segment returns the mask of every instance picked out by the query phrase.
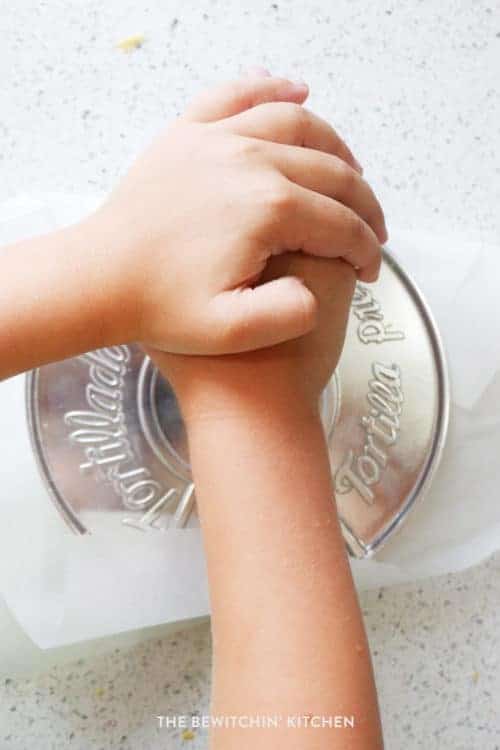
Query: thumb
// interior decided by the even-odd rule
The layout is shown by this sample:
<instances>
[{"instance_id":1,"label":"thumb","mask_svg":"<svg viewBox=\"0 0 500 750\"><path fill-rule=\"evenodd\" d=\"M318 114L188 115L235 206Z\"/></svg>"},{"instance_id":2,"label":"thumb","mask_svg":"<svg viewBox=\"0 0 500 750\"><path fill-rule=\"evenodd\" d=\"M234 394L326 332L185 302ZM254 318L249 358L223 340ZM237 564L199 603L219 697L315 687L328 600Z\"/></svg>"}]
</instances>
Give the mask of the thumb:
<instances>
[{"instance_id":1,"label":"thumb","mask_svg":"<svg viewBox=\"0 0 500 750\"><path fill-rule=\"evenodd\" d=\"M270 102L289 102L302 104L308 96L308 86L304 83L295 83L286 79L268 76L258 73L229 82L203 92L188 107L183 116L186 119L199 122L211 122L238 114L259 104Z\"/></svg>"},{"instance_id":2,"label":"thumb","mask_svg":"<svg viewBox=\"0 0 500 750\"><path fill-rule=\"evenodd\" d=\"M283 276L253 288L241 288L220 293L213 301L212 315L209 321L210 327L219 331L217 338L218 354L235 353L267 347L301 336L311 331L317 323L318 304L314 295L299 278L292 276Z\"/></svg>"}]
</instances>

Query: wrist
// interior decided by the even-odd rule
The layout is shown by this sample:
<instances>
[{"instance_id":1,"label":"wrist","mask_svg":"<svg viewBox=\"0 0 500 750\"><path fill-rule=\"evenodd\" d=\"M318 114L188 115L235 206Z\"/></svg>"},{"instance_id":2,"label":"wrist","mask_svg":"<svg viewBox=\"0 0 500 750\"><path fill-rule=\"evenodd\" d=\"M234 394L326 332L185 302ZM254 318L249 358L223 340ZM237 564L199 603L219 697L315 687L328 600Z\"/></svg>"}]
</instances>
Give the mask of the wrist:
<instances>
[{"instance_id":1,"label":"wrist","mask_svg":"<svg viewBox=\"0 0 500 750\"><path fill-rule=\"evenodd\" d=\"M136 340L139 336L139 309L137 289L137 276L134 272L122 233L98 211L80 222L64 230L68 245L71 249L74 266L77 272L75 280L82 292L74 297L86 312L89 326L93 333L94 342L91 348L100 348Z\"/></svg>"},{"instance_id":2,"label":"wrist","mask_svg":"<svg viewBox=\"0 0 500 750\"><path fill-rule=\"evenodd\" d=\"M298 425L308 422L320 422L319 399L312 397L302 388L290 383L280 383L278 378L270 389L260 382L257 374L253 373L253 381L233 379L229 382L204 378L197 381L184 382L176 391L188 432L197 429L199 425L208 425L212 429L231 420L258 427L262 423Z\"/></svg>"},{"instance_id":3,"label":"wrist","mask_svg":"<svg viewBox=\"0 0 500 750\"><path fill-rule=\"evenodd\" d=\"M112 244L108 242L98 223L92 218L49 234L26 240L2 249L2 260L5 277L9 280L0 299L0 318L2 325L0 335L0 379L53 361L65 359L88 351L133 339L132 317L125 303L127 291L122 279L115 273L116 261Z\"/></svg>"}]
</instances>

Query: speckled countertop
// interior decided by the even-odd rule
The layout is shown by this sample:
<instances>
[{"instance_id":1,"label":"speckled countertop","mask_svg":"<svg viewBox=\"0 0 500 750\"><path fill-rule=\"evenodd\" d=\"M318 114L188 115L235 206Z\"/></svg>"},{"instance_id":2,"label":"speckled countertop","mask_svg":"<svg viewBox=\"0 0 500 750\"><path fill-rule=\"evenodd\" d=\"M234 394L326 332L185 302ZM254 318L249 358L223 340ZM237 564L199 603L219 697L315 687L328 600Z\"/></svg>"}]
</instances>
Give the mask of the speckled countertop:
<instances>
[{"instance_id":1,"label":"speckled countertop","mask_svg":"<svg viewBox=\"0 0 500 750\"><path fill-rule=\"evenodd\" d=\"M266 64L271 70L308 81L313 89L310 104L347 136L385 206L389 223L436 232L451 226L468 237L498 244L500 233L500 3L495 0L407 0L375 2L348 0L305 2L286 0L249 3L209 0L190 3L167 0L148 2L77 0L19 0L1 7L0 200L22 193L107 191L133 156L200 86L255 64ZM365 594L361 597L374 659L388 749L494 750L500 747L500 556L462 574ZM207 712L210 675L210 630L206 624L103 656L86 657L29 680L10 678L0 680L0 750L72 748L76 750L207 747L203 734L184 741L177 732L158 728L157 715ZM126 55L114 46L123 36L144 33L144 46Z\"/></svg>"}]
</instances>

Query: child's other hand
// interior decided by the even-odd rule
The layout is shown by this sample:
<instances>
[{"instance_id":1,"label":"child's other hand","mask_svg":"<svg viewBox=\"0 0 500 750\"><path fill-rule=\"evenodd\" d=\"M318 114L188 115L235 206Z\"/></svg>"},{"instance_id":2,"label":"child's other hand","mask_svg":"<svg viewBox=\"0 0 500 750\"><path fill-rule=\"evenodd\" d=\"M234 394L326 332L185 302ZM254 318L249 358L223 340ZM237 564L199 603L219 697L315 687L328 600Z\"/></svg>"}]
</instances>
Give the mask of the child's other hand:
<instances>
[{"instance_id":1,"label":"child's other hand","mask_svg":"<svg viewBox=\"0 0 500 750\"><path fill-rule=\"evenodd\" d=\"M169 379L179 399L187 423L203 419L218 420L236 416L245 418L254 413L258 414L279 412L287 418L295 412L298 416L316 414L320 395L337 365L342 349L355 280L355 275L351 266L342 260L330 260L308 256L298 253L288 254L272 259L266 272L266 279L287 273L299 276L319 301L318 324L312 332L295 340L272 347L242 354L218 357L199 357L172 355L152 350L147 350L165 376Z\"/></svg>"},{"instance_id":2,"label":"child's other hand","mask_svg":"<svg viewBox=\"0 0 500 750\"><path fill-rule=\"evenodd\" d=\"M317 299L298 278L305 261L281 263L279 278L256 286L270 258L291 250L327 257L342 257L358 268L360 279L375 280L380 265L380 245L387 237L381 208L348 148L328 124L300 106L307 96L307 86L276 78L255 76L228 84L203 95L144 153L101 209L88 221L109 246L110 267L120 285L122 302L117 314L123 340L136 340L165 351L192 354L216 354L246 351L295 338L313 329L317 318Z\"/></svg>"}]
</instances>

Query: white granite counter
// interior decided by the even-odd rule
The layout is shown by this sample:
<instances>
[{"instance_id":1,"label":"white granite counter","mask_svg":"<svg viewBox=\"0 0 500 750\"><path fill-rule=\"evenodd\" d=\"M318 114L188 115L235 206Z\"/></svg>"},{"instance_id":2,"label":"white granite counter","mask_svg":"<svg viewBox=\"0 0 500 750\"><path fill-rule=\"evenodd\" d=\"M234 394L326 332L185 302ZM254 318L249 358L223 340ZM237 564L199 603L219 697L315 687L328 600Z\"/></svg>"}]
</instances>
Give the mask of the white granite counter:
<instances>
[{"instance_id":1,"label":"white granite counter","mask_svg":"<svg viewBox=\"0 0 500 750\"><path fill-rule=\"evenodd\" d=\"M356 0L251 2L154 0L150 2L78 0L18 0L3 4L0 13L0 200L22 193L83 192L109 189L134 154L201 86L255 64L267 65L272 71L308 81L313 89L309 105L331 120L348 139L385 206L388 223L438 233L453 228L471 239L500 244L500 1L416 0L361 2ZM362 598L375 665L388 750L477 750L500 748L500 556L463 574L366 594ZM71 748L77 750L206 747L205 736L182 740L178 733L158 728L157 714L207 712L209 690L210 648L208 625L99 657L86 658L32 679L7 679L0 683L0 750ZM145 34L144 46L127 55L114 46L122 37L138 33Z\"/></svg>"}]
</instances>

